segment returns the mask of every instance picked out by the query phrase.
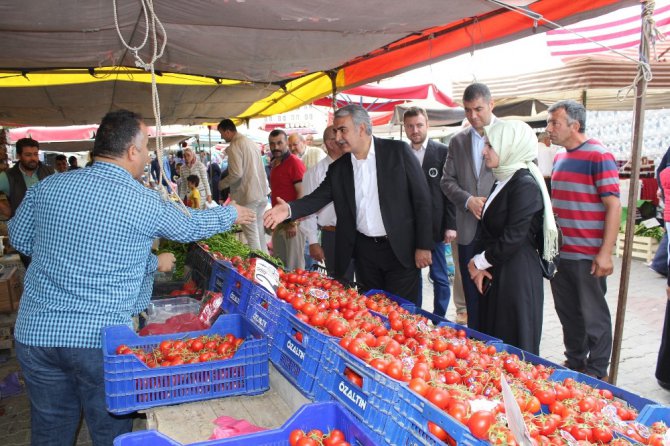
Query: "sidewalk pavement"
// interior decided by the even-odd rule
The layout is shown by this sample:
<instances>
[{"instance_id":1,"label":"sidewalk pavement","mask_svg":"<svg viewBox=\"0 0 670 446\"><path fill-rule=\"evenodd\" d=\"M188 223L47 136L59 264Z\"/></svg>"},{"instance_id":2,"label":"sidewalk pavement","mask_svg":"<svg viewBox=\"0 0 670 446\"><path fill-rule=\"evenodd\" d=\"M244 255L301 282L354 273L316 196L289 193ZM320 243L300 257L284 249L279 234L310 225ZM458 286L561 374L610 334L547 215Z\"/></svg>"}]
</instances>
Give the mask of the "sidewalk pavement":
<instances>
[{"instance_id":1,"label":"sidewalk pavement","mask_svg":"<svg viewBox=\"0 0 670 446\"><path fill-rule=\"evenodd\" d=\"M666 304L666 279L649 268L640 260L631 260L630 275L618 374L616 385L634 393L663 404L670 404L670 393L659 386L654 375L662 331ZM544 280L544 313L543 330L540 351L542 357L559 364L565 360L561 325L555 310L549 281ZM621 258L614 258L614 274L607 279L608 288L607 299L611 314L613 328L615 323L621 272ZM432 286L428 279L428 268L423 269L423 310L432 311L433 306L432 297L433 293ZM447 319L455 321L455 309L452 298L447 314Z\"/></svg>"}]
</instances>

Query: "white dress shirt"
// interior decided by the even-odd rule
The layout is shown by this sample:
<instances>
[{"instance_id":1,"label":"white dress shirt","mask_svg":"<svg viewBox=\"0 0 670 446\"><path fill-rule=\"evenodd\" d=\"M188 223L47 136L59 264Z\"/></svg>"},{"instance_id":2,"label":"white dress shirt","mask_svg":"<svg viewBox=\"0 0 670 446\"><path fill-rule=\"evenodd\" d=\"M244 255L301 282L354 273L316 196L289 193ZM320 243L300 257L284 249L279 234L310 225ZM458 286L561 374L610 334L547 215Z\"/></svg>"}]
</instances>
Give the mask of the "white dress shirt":
<instances>
[{"instance_id":1,"label":"white dress shirt","mask_svg":"<svg viewBox=\"0 0 670 446\"><path fill-rule=\"evenodd\" d=\"M500 192L509 181L511 177L506 180L497 182L494 189L487 199L485 203L484 207L482 211L482 220L484 217L484 215L489 205L493 200ZM485 251L482 252L474 256L474 261L475 265L478 270L484 270L489 268L492 266L487 260L485 256Z\"/></svg>"},{"instance_id":2,"label":"white dress shirt","mask_svg":"<svg viewBox=\"0 0 670 446\"><path fill-rule=\"evenodd\" d=\"M358 160L352 153L351 160L353 166L356 210L356 227L359 232L370 237L379 237L387 235L382 218L379 199L374 138L372 138L370 148L366 159Z\"/></svg>"},{"instance_id":3,"label":"white dress shirt","mask_svg":"<svg viewBox=\"0 0 670 446\"><path fill-rule=\"evenodd\" d=\"M310 245L319 242L318 237L318 226L336 226L336 216L333 203L331 202L316 213L304 218L300 224L300 229L303 234ZM321 183L325 177L330 165L334 161L330 156L326 156L314 166L306 171L303 177L303 190L305 196L314 191Z\"/></svg>"},{"instance_id":4,"label":"white dress shirt","mask_svg":"<svg viewBox=\"0 0 670 446\"><path fill-rule=\"evenodd\" d=\"M420 164L422 167L427 147L428 138L426 138L426 139L418 150L411 146L412 152L416 156Z\"/></svg>"}]
</instances>

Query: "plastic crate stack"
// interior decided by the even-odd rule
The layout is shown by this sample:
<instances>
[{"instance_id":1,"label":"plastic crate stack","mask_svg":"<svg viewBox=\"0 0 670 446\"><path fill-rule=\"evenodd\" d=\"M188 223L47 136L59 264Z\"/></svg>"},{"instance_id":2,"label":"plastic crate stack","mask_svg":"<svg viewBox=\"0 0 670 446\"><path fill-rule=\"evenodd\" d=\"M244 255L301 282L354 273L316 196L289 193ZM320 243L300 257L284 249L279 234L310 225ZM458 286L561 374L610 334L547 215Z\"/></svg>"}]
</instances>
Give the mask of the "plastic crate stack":
<instances>
[{"instance_id":1,"label":"plastic crate stack","mask_svg":"<svg viewBox=\"0 0 670 446\"><path fill-rule=\"evenodd\" d=\"M366 438L374 444L403 445L440 445L445 443L430 433L428 423L432 422L446 431L457 444L482 445L487 443L477 439L470 433L469 429L423 397L410 390L406 383L395 380L352 355L339 345L339 338L327 335L296 317L292 307L246 278L229 263L214 260L211 256L194 255L193 259L208 259L210 275L209 280L210 288L224 295L224 312L245 315L251 328L268 338L269 358L277 369L307 397L315 401L339 404L338 408L366 432ZM562 382L568 378L597 388L611 391L616 399L626 402L640 412L636 422L649 426L655 421L664 421L670 425L670 409L606 383L572 371L512 346L504 344L500 340L423 311L410 302L381 290L372 290L365 294L369 297L378 295L391 301L408 312L427 319L437 327L449 327L470 338L494 347L501 354L514 355L534 365L549 367L555 370L549 379ZM225 442L213 442L210 444L266 444L262 437ZM177 444L160 442L158 433L147 433L155 444ZM273 439L268 444L288 444L278 437L267 437ZM349 376L350 371L362 379L356 385ZM387 314L375 314L388 323ZM548 409L544 406L540 412L547 413Z\"/></svg>"}]
</instances>

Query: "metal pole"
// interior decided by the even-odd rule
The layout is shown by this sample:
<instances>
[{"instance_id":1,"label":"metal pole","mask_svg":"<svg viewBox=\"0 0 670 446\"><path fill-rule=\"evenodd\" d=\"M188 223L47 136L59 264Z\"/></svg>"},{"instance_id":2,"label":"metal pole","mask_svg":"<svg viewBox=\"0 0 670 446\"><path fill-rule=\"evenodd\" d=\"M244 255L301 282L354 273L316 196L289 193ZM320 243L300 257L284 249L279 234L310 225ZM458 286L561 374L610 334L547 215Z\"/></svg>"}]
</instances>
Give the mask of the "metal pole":
<instances>
[{"instance_id":1,"label":"metal pole","mask_svg":"<svg viewBox=\"0 0 670 446\"><path fill-rule=\"evenodd\" d=\"M647 82L645 76L639 76L635 91L635 105L634 109L631 160L631 175L628 202L628 209L626 221L624 249L623 254L614 334L609 382L616 385L618 372L628 293L631 260L637 202L637 192L639 185L639 175L644 123L645 101ZM648 41L644 34L647 5L651 5L651 12L653 13L654 1L644 1L642 5L642 32L640 47L640 61L649 62L649 52Z\"/></svg>"}]
</instances>

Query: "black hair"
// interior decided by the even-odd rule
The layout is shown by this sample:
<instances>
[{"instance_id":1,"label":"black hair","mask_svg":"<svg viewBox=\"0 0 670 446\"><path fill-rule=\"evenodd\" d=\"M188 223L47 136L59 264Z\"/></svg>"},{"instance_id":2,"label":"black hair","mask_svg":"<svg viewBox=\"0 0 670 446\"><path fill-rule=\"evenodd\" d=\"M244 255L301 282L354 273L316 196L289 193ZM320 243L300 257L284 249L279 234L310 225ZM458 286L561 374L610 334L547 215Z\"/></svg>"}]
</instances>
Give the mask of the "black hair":
<instances>
[{"instance_id":1,"label":"black hair","mask_svg":"<svg viewBox=\"0 0 670 446\"><path fill-rule=\"evenodd\" d=\"M106 114L103 118L96 134L93 150L93 156L103 156L111 158L118 158L124 155L139 133L142 121L141 115L127 110L118 110Z\"/></svg>"},{"instance_id":2,"label":"black hair","mask_svg":"<svg viewBox=\"0 0 670 446\"><path fill-rule=\"evenodd\" d=\"M280 129L274 129L270 132L269 137L275 137L283 134L284 140L287 140L287 135L285 131Z\"/></svg>"},{"instance_id":3,"label":"black hair","mask_svg":"<svg viewBox=\"0 0 670 446\"><path fill-rule=\"evenodd\" d=\"M463 94L463 102L468 102L476 100L478 98L483 98L488 103L491 99L491 93L489 89L485 84L479 83L471 83L465 90Z\"/></svg>"},{"instance_id":4,"label":"black hair","mask_svg":"<svg viewBox=\"0 0 670 446\"><path fill-rule=\"evenodd\" d=\"M194 184L195 188L199 186L199 177L196 175L190 175L186 177L187 181L188 182Z\"/></svg>"},{"instance_id":5,"label":"black hair","mask_svg":"<svg viewBox=\"0 0 670 446\"><path fill-rule=\"evenodd\" d=\"M236 126L235 126L234 122L230 119L224 119L217 125L217 130L222 131L222 132L228 130L232 131L237 132Z\"/></svg>"},{"instance_id":6,"label":"black hair","mask_svg":"<svg viewBox=\"0 0 670 446\"><path fill-rule=\"evenodd\" d=\"M17 155L21 155L24 147L35 147L39 149L39 142L31 138L20 138L16 143L16 153Z\"/></svg>"}]
</instances>

